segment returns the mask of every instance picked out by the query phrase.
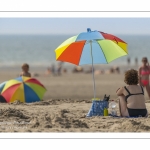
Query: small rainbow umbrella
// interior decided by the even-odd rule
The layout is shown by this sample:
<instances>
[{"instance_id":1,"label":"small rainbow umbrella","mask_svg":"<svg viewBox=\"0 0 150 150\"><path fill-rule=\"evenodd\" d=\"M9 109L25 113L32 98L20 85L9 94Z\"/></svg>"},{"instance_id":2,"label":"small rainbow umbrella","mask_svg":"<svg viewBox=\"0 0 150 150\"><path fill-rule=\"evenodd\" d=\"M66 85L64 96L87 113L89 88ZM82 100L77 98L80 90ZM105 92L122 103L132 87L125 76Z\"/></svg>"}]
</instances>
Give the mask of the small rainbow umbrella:
<instances>
[{"instance_id":1,"label":"small rainbow umbrella","mask_svg":"<svg viewBox=\"0 0 150 150\"><path fill-rule=\"evenodd\" d=\"M8 103L11 102L15 102L13 101L19 100L21 102L25 102L27 103L34 102L42 100L43 97L45 92L46 92L46 88L36 79L34 78L26 77L22 76L15 79L10 80L6 82L2 90L1 95L5 98Z\"/></svg>"},{"instance_id":2,"label":"small rainbow umbrella","mask_svg":"<svg viewBox=\"0 0 150 150\"><path fill-rule=\"evenodd\" d=\"M59 47L57 47L55 51L56 55L56 60L68 62L73 64L78 65L92 64L93 83L94 91L94 99L96 94L95 91L95 81L94 77L93 64L105 64L109 63L115 59L128 54L127 47L127 43L122 40L119 38L113 35L98 31L91 31L90 27L89 29L88 27L87 32L83 32L78 35L72 37L63 42Z\"/></svg>"}]
</instances>

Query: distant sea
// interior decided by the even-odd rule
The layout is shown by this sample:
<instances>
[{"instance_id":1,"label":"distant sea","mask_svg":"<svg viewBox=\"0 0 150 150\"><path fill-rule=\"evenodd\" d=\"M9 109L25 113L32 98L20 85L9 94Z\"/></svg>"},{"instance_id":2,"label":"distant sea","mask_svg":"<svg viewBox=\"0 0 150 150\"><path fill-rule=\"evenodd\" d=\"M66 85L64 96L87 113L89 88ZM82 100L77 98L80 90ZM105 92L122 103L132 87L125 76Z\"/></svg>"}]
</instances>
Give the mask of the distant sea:
<instances>
[{"instance_id":1,"label":"distant sea","mask_svg":"<svg viewBox=\"0 0 150 150\"><path fill-rule=\"evenodd\" d=\"M24 63L28 63L33 66L37 67L40 66L44 66L49 67L52 63L56 64L54 50L65 40L74 35L0 35L0 67L11 66L21 66L23 62ZM140 63L143 56L147 56L150 61L150 35L116 35L127 43L128 43L128 48L129 54L126 56L117 59L110 63L110 65L126 65L127 63L127 58L130 57L131 59L131 64L135 64L135 58L139 58L138 59ZM69 63L65 63L65 65L69 65Z\"/></svg>"}]
</instances>

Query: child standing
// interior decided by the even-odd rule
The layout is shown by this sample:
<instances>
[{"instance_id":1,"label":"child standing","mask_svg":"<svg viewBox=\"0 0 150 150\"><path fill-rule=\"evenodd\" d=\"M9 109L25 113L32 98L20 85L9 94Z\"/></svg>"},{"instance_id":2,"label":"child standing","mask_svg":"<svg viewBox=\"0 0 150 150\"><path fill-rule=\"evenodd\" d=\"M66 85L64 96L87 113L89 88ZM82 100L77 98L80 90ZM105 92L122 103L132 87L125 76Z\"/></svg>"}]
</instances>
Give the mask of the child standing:
<instances>
[{"instance_id":1,"label":"child standing","mask_svg":"<svg viewBox=\"0 0 150 150\"><path fill-rule=\"evenodd\" d=\"M22 73L21 71L20 76L22 76L31 77L31 74L27 71L29 71L29 65L26 63L25 62L22 66Z\"/></svg>"}]
</instances>

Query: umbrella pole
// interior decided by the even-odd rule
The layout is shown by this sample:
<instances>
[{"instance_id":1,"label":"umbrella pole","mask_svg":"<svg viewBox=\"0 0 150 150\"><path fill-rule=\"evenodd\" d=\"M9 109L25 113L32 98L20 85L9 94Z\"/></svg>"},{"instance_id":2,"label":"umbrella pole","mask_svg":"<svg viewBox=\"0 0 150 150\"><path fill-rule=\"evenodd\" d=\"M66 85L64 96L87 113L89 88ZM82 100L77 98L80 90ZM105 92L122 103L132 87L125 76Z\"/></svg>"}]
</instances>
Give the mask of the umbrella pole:
<instances>
[{"instance_id":1,"label":"umbrella pole","mask_svg":"<svg viewBox=\"0 0 150 150\"><path fill-rule=\"evenodd\" d=\"M94 97L95 100L96 94L95 82L94 73L93 60L92 47L92 41L90 40L91 53L92 63L92 71L93 83Z\"/></svg>"}]
</instances>

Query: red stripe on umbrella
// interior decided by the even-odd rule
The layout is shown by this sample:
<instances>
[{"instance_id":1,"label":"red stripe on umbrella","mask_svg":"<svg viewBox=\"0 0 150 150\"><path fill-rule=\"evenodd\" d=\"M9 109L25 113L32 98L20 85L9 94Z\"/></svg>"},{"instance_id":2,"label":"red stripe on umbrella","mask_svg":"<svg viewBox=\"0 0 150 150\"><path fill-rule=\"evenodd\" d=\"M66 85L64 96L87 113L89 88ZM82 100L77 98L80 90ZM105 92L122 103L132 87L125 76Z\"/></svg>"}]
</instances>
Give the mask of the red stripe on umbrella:
<instances>
[{"instance_id":1,"label":"red stripe on umbrella","mask_svg":"<svg viewBox=\"0 0 150 150\"><path fill-rule=\"evenodd\" d=\"M20 84L21 83L13 85L12 86L5 90L2 94L2 96L7 100L5 101L10 102L10 100L12 96L19 86Z\"/></svg>"},{"instance_id":2,"label":"red stripe on umbrella","mask_svg":"<svg viewBox=\"0 0 150 150\"><path fill-rule=\"evenodd\" d=\"M118 43L119 42L120 42L127 43L125 42L119 38L113 35L102 32L100 32L103 36L105 39L114 40Z\"/></svg>"},{"instance_id":3,"label":"red stripe on umbrella","mask_svg":"<svg viewBox=\"0 0 150 150\"><path fill-rule=\"evenodd\" d=\"M33 78L31 79L30 79L24 82L28 83L32 83L37 84L45 88L44 85L43 85L37 80Z\"/></svg>"}]
</instances>

